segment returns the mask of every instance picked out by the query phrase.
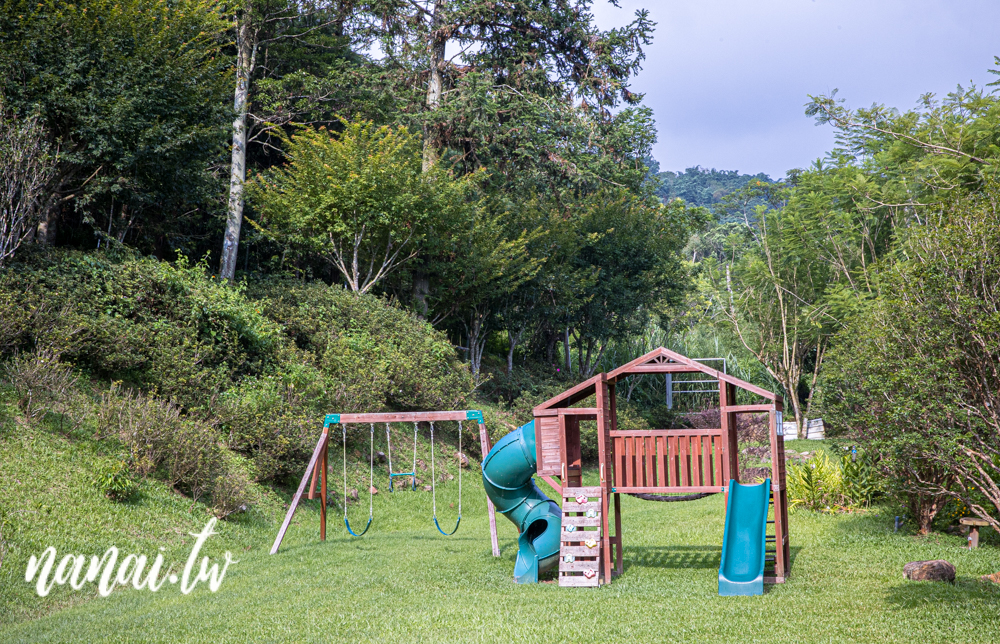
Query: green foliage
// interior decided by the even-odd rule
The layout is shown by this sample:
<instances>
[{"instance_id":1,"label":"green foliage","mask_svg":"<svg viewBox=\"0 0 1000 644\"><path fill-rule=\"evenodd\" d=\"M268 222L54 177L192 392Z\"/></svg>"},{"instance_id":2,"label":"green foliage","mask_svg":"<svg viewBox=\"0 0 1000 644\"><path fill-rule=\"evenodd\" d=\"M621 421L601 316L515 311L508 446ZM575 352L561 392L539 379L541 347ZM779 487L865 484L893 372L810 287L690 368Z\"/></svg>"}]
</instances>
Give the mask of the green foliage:
<instances>
[{"instance_id":1,"label":"green foliage","mask_svg":"<svg viewBox=\"0 0 1000 644\"><path fill-rule=\"evenodd\" d=\"M59 355L48 349L39 349L28 354L16 355L1 366L4 378L14 390L19 408L22 414L31 419L38 418L48 412L50 403L62 401L68 396L76 381L71 367L59 362Z\"/></svg>"},{"instance_id":2,"label":"green foliage","mask_svg":"<svg viewBox=\"0 0 1000 644\"><path fill-rule=\"evenodd\" d=\"M85 0L78 2L6 0L0 6L0 85L11 108L27 113L37 107L59 150L59 171L44 204L52 208L57 200L75 199L88 247L98 229L120 241L128 234L141 235L147 245L162 244L155 236L188 231L199 220L190 217L215 185L208 166L224 148L229 98L227 63L221 51L227 26L216 0Z\"/></svg>"},{"instance_id":3,"label":"green foliage","mask_svg":"<svg viewBox=\"0 0 1000 644\"><path fill-rule=\"evenodd\" d=\"M657 173L657 194L665 203L680 198L691 206L711 207L722 202L724 197L744 187L752 181L773 182L768 175L761 173L755 175L741 174L737 171L709 170L696 166L677 173L668 171Z\"/></svg>"},{"instance_id":4,"label":"green foliage","mask_svg":"<svg viewBox=\"0 0 1000 644\"><path fill-rule=\"evenodd\" d=\"M241 287L232 288L208 277L203 266L190 266L182 259L175 266L149 258L115 261L105 256L54 251L27 256L18 268L0 275L0 290L5 302L23 322L21 327L10 331L14 348L54 347L63 357L100 379L119 380L157 392L188 407L204 406L214 394L231 386L241 377L263 373L274 361L282 341L279 327L262 316L257 305L245 298ZM31 314L16 314L18 308Z\"/></svg>"},{"instance_id":5,"label":"green foliage","mask_svg":"<svg viewBox=\"0 0 1000 644\"><path fill-rule=\"evenodd\" d=\"M108 498L117 502L124 502L133 499L139 491L139 486L126 460L114 460L99 465L95 470L95 486Z\"/></svg>"},{"instance_id":6,"label":"green foliage","mask_svg":"<svg viewBox=\"0 0 1000 644\"><path fill-rule=\"evenodd\" d=\"M788 464L787 471L788 499L792 506L800 506L810 510L831 511L854 507L867 507L881 490L877 471L867 454L861 453L853 462L850 454L842 455L839 459L823 450L817 450L808 460L800 464Z\"/></svg>"},{"instance_id":7,"label":"green foliage","mask_svg":"<svg viewBox=\"0 0 1000 644\"><path fill-rule=\"evenodd\" d=\"M997 254L1000 243L1000 209L997 204L998 187L991 185L977 195L958 200L936 213L927 224L911 227L895 263L883 265L878 275L877 293L837 336L838 345L827 366L823 387L824 406L832 424L862 441L876 454L924 531L929 529L934 516L949 496L958 496L985 519L1000 511L1000 500L996 494L1000 429L995 418L1000 386L994 366L1000 359L997 306L1000 301ZM978 493L985 495L986 505L975 498Z\"/></svg>"},{"instance_id":8,"label":"green foliage","mask_svg":"<svg viewBox=\"0 0 1000 644\"><path fill-rule=\"evenodd\" d=\"M407 260L415 256L423 238L457 224L456 219L465 216L469 180L453 180L441 170L421 171L420 140L402 128L378 127L371 123L343 123L344 130L335 137L325 130L306 129L287 139L284 152L290 163L252 182L248 195L262 213L264 222L285 242L322 257L338 271L352 291L364 293Z\"/></svg>"},{"instance_id":9,"label":"green foliage","mask_svg":"<svg viewBox=\"0 0 1000 644\"><path fill-rule=\"evenodd\" d=\"M410 313L386 303L375 296L358 296L344 289L317 283L304 284L274 281L255 286L250 295L259 299L264 314L279 323L298 350L309 352L304 361L306 367L282 374L298 388L313 388L326 411L353 412L384 409L462 409L472 387L467 368L458 362L454 349L444 336Z\"/></svg>"}]
</instances>

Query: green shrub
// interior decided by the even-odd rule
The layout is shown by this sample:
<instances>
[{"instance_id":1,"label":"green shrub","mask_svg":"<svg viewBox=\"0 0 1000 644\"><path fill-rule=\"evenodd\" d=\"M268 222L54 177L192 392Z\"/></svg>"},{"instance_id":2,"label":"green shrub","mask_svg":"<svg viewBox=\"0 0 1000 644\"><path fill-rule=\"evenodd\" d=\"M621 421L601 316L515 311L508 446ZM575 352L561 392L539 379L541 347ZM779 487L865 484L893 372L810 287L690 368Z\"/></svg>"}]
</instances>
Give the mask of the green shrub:
<instances>
[{"instance_id":1,"label":"green shrub","mask_svg":"<svg viewBox=\"0 0 1000 644\"><path fill-rule=\"evenodd\" d=\"M9 350L49 347L98 379L121 380L190 407L201 407L217 392L230 387L243 376L262 373L274 364L282 341L279 327L262 316L256 305L245 297L242 289L210 278L204 266L190 266L182 259L173 265L150 258L126 258L118 262L105 255L49 250L25 254L23 262L0 274L0 318L14 312L18 325L2 332ZM32 311L31 315L20 315L19 310Z\"/></svg>"},{"instance_id":2,"label":"green shrub","mask_svg":"<svg viewBox=\"0 0 1000 644\"><path fill-rule=\"evenodd\" d=\"M51 408L51 404L65 401L76 382L76 378L71 367L60 362L58 354L46 348L15 356L3 365L2 370L4 378L14 390L20 411L29 419L38 418Z\"/></svg>"},{"instance_id":3,"label":"green shrub","mask_svg":"<svg viewBox=\"0 0 1000 644\"><path fill-rule=\"evenodd\" d=\"M467 366L461 363L446 336L412 314L371 295L359 295L320 283L301 284L295 282L273 281L254 286L250 292L267 316L282 326L286 334L323 377L322 388L328 411L350 412L377 411L388 408L400 410L463 409L473 386Z\"/></svg>"},{"instance_id":4,"label":"green shrub","mask_svg":"<svg viewBox=\"0 0 1000 644\"><path fill-rule=\"evenodd\" d=\"M123 502L134 498L138 492L138 485L130 468L126 461L122 459L113 461L100 465L97 470L95 483L98 489L108 498L114 501Z\"/></svg>"},{"instance_id":5,"label":"green shrub","mask_svg":"<svg viewBox=\"0 0 1000 644\"><path fill-rule=\"evenodd\" d=\"M853 462L849 453L839 458L833 457L823 450L817 450L805 463L788 465L787 472L788 498L792 506L801 506L811 510L835 510L850 507L865 507L881 492L879 473L869 457L861 452Z\"/></svg>"}]
</instances>

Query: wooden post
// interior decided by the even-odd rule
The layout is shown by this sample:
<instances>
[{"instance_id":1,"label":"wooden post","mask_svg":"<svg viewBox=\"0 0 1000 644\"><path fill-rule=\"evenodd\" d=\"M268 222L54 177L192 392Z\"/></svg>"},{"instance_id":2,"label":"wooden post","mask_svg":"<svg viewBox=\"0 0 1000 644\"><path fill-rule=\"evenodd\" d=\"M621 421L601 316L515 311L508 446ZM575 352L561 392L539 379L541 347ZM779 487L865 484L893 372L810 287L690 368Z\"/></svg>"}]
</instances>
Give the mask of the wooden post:
<instances>
[{"instance_id":1,"label":"wooden post","mask_svg":"<svg viewBox=\"0 0 1000 644\"><path fill-rule=\"evenodd\" d=\"M321 455L326 448L329 435L325 430L317 443L299 486L293 498L285 517L270 551L272 555L276 553L290 524L292 518L318 461Z\"/></svg>"},{"instance_id":2,"label":"wooden post","mask_svg":"<svg viewBox=\"0 0 1000 644\"><path fill-rule=\"evenodd\" d=\"M613 497L614 503L614 514L615 530L614 534L615 550L615 574L620 575L623 571L623 561L621 515L620 494L614 493ZM617 418L616 383L609 383L608 390L610 417L610 428L613 432L618 429ZM610 453L608 461L615 472L607 475L612 484L617 479L615 466L618 462L614 441L610 441L607 446Z\"/></svg>"},{"instance_id":3,"label":"wooden post","mask_svg":"<svg viewBox=\"0 0 1000 644\"><path fill-rule=\"evenodd\" d=\"M328 450L329 440L327 440L322 453L322 469L320 473L321 487L320 522L320 540L325 542L326 536L327 502L327 485L328 463ZM328 428L325 427L323 432L328 434Z\"/></svg>"},{"instance_id":4,"label":"wooden post","mask_svg":"<svg viewBox=\"0 0 1000 644\"><path fill-rule=\"evenodd\" d=\"M606 375L602 373L595 387L597 414L597 424L600 484L602 491L601 497L602 535L602 550L604 554L602 558L603 578L605 583L610 583L612 576L612 553L610 545L609 514L609 504L611 493L612 469L610 432L611 426L610 399Z\"/></svg>"},{"instance_id":5,"label":"wooden post","mask_svg":"<svg viewBox=\"0 0 1000 644\"><path fill-rule=\"evenodd\" d=\"M498 542L498 538L495 513L495 508L493 503L487 496L488 515L491 538L492 553L494 557L500 557L500 552ZM481 445L482 457L484 461L492 447L487 428L483 421L479 421L478 423Z\"/></svg>"},{"instance_id":6,"label":"wooden post","mask_svg":"<svg viewBox=\"0 0 1000 644\"><path fill-rule=\"evenodd\" d=\"M775 581L780 584L784 581L790 566L790 546L788 536L787 496L783 436L778 434L777 412L782 410L782 402L779 398L775 403L769 413L769 432L772 468L771 476L772 484L772 495L774 510L775 542Z\"/></svg>"}]
</instances>

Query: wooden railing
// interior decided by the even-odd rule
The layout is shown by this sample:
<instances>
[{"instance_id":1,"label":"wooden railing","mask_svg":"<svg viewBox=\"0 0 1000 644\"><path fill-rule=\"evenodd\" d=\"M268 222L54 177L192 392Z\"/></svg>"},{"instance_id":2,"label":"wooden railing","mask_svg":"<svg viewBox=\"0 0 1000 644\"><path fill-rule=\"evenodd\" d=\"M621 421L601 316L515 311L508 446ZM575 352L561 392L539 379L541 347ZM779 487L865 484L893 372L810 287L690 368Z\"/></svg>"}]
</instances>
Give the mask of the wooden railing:
<instances>
[{"instance_id":1,"label":"wooden railing","mask_svg":"<svg viewBox=\"0 0 1000 644\"><path fill-rule=\"evenodd\" d=\"M611 436L614 443L614 473L615 491L621 493L650 492L721 492L727 483L724 479L724 443L721 429L680 429L682 430L612 431Z\"/></svg>"}]
</instances>

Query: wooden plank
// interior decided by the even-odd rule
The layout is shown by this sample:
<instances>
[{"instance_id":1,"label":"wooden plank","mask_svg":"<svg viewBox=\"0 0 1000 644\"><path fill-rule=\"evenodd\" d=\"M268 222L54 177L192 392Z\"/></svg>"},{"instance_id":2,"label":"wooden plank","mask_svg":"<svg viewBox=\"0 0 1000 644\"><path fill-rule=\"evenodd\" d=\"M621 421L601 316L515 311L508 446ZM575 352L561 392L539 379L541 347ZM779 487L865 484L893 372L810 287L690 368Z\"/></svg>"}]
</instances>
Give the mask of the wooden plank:
<instances>
[{"instance_id":1,"label":"wooden plank","mask_svg":"<svg viewBox=\"0 0 1000 644\"><path fill-rule=\"evenodd\" d=\"M616 569L619 575L623 572L622 530L621 521L620 495L615 493L614 496L615 535L611 538L615 544Z\"/></svg>"},{"instance_id":2,"label":"wooden plank","mask_svg":"<svg viewBox=\"0 0 1000 644\"><path fill-rule=\"evenodd\" d=\"M712 482L713 478L712 473L712 436L701 436L701 474L702 478L701 485L714 485Z\"/></svg>"},{"instance_id":3,"label":"wooden plank","mask_svg":"<svg viewBox=\"0 0 1000 644\"><path fill-rule=\"evenodd\" d=\"M739 405L728 405L721 408L721 413L740 413L763 412L768 412L774 409L774 403L769 403L767 404Z\"/></svg>"},{"instance_id":4,"label":"wooden plank","mask_svg":"<svg viewBox=\"0 0 1000 644\"><path fill-rule=\"evenodd\" d=\"M558 480L550 476L540 476L556 493L561 494L563 490L563 486L558 482Z\"/></svg>"},{"instance_id":5,"label":"wooden plank","mask_svg":"<svg viewBox=\"0 0 1000 644\"><path fill-rule=\"evenodd\" d=\"M634 438L628 436L625 440L625 481L627 485L635 485L634 470L633 464L634 462Z\"/></svg>"},{"instance_id":6,"label":"wooden plank","mask_svg":"<svg viewBox=\"0 0 1000 644\"><path fill-rule=\"evenodd\" d=\"M650 437L646 437L641 439L644 443L645 478L644 484L649 485L656 485L654 474L655 450L654 438Z\"/></svg>"},{"instance_id":7,"label":"wooden plank","mask_svg":"<svg viewBox=\"0 0 1000 644\"><path fill-rule=\"evenodd\" d=\"M575 512L600 511L600 504L599 500L591 501L584 503L577 503L576 501L564 500L562 507L562 512L565 513Z\"/></svg>"},{"instance_id":8,"label":"wooden plank","mask_svg":"<svg viewBox=\"0 0 1000 644\"><path fill-rule=\"evenodd\" d=\"M562 559L560 559L559 566L559 572L575 572L587 570L593 570L598 571L600 566L600 561L596 558L589 560L582 560L578 559L572 562L566 562Z\"/></svg>"},{"instance_id":9,"label":"wooden plank","mask_svg":"<svg viewBox=\"0 0 1000 644\"><path fill-rule=\"evenodd\" d=\"M690 476L689 455L690 438L683 436L679 438L679 460L680 464L679 479L681 486L693 486Z\"/></svg>"},{"instance_id":10,"label":"wooden plank","mask_svg":"<svg viewBox=\"0 0 1000 644\"><path fill-rule=\"evenodd\" d=\"M538 416L541 410L561 407L568 407L588 397L593 394L597 384L605 375L602 373L583 382L536 406L533 410L533 415Z\"/></svg>"},{"instance_id":11,"label":"wooden plank","mask_svg":"<svg viewBox=\"0 0 1000 644\"><path fill-rule=\"evenodd\" d=\"M329 435L325 430L317 443L299 486L293 498L274 543L270 551L272 555L276 553L290 524L291 519L298 505L312 474L320 455L325 448L329 439Z\"/></svg>"},{"instance_id":12,"label":"wooden plank","mask_svg":"<svg viewBox=\"0 0 1000 644\"><path fill-rule=\"evenodd\" d=\"M690 440L690 452L691 474L691 485L698 486L703 485L701 478L701 442L700 437L692 437Z\"/></svg>"},{"instance_id":13,"label":"wooden plank","mask_svg":"<svg viewBox=\"0 0 1000 644\"><path fill-rule=\"evenodd\" d=\"M624 467L624 439L621 437L615 437L613 442L615 453L615 464L613 476L614 485L623 485L622 474Z\"/></svg>"},{"instance_id":14,"label":"wooden plank","mask_svg":"<svg viewBox=\"0 0 1000 644\"><path fill-rule=\"evenodd\" d=\"M597 587L600 581L596 575L593 579L587 579L581 575L577 576L565 575L559 576L559 586L568 587Z\"/></svg>"},{"instance_id":15,"label":"wooden plank","mask_svg":"<svg viewBox=\"0 0 1000 644\"><path fill-rule=\"evenodd\" d=\"M654 438L657 447L656 451L657 457L657 479L655 482L656 485L661 486L669 485L666 469L667 457L666 450L666 437L661 436Z\"/></svg>"},{"instance_id":16,"label":"wooden plank","mask_svg":"<svg viewBox=\"0 0 1000 644\"><path fill-rule=\"evenodd\" d=\"M635 437L634 440L636 457L634 466L635 468L635 485L646 485L645 470L644 466L646 461L645 448L645 441L643 437Z\"/></svg>"},{"instance_id":17,"label":"wooden plank","mask_svg":"<svg viewBox=\"0 0 1000 644\"><path fill-rule=\"evenodd\" d=\"M596 408L558 408L556 411L558 415L569 415L588 416L592 416L591 420L596 420L596 417L600 410Z\"/></svg>"},{"instance_id":18,"label":"wooden plank","mask_svg":"<svg viewBox=\"0 0 1000 644\"><path fill-rule=\"evenodd\" d=\"M578 557L596 557L599 555L598 548L594 548L592 549L582 545L567 545L563 544L560 550L560 556L571 555Z\"/></svg>"},{"instance_id":19,"label":"wooden plank","mask_svg":"<svg viewBox=\"0 0 1000 644\"><path fill-rule=\"evenodd\" d=\"M577 516L568 516L564 514L562 518L562 525L565 526L590 527L600 527L601 523L601 516L599 515L595 517Z\"/></svg>"},{"instance_id":20,"label":"wooden plank","mask_svg":"<svg viewBox=\"0 0 1000 644\"><path fill-rule=\"evenodd\" d=\"M678 454L678 439L675 437L667 437L668 447L668 476L669 480L668 485L672 487L679 485L678 477L679 473Z\"/></svg>"},{"instance_id":21,"label":"wooden plank","mask_svg":"<svg viewBox=\"0 0 1000 644\"><path fill-rule=\"evenodd\" d=\"M725 486L669 486L667 487L615 487L613 491L620 494L639 493L668 494L709 493L718 493L727 491Z\"/></svg>"},{"instance_id":22,"label":"wooden plank","mask_svg":"<svg viewBox=\"0 0 1000 644\"><path fill-rule=\"evenodd\" d=\"M339 423L343 424L366 423L439 421L450 420L469 420L468 412L464 410L458 411L438 411L416 412L382 413L361 413L339 414Z\"/></svg>"},{"instance_id":23,"label":"wooden plank","mask_svg":"<svg viewBox=\"0 0 1000 644\"><path fill-rule=\"evenodd\" d=\"M495 511L495 507L491 499L487 496L488 515L491 539L492 553L494 557L500 557ZM485 423L479 422L478 425L483 460L490 451L492 447L488 432Z\"/></svg>"},{"instance_id":24,"label":"wooden plank","mask_svg":"<svg viewBox=\"0 0 1000 644\"><path fill-rule=\"evenodd\" d=\"M322 463L320 476L321 482L320 527L320 541L326 541L327 505L327 489L328 465L328 452L329 440L323 451L321 458Z\"/></svg>"},{"instance_id":25,"label":"wooden plank","mask_svg":"<svg viewBox=\"0 0 1000 644\"><path fill-rule=\"evenodd\" d=\"M622 437L648 437L691 436L704 436L723 435L723 429L657 429L655 430L622 430L610 431L612 437L624 436Z\"/></svg>"},{"instance_id":26,"label":"wooden plank","mask_svg":"<svg viewBox=\"0 0 1000 644\"><path fill-rule=\"evenodd\" d=\"M716 436L712 438L714 455L714 478L712 484L721 486L725 484L722 467L723 453L723 444L721 436Z\"/></svg>"},{"instance_id":27,"label":"wooden plank","mask_svg":"<svg viewBox=\"0 0 1000 644\"><path fill-rule=\"evenodd\" d=\"M574 498L579 495L586 494L590 498L598 498L601 496L602 488L598 486L583 486L579 487L565 487L563 494L564 498Z\"/></svg>"},{"instance_id":28,"label":"wooden plank","mask_svg":"<svg viewBox=\"0 0 1000 644\"><path fill-rule=\"evenodd\" d=\"M681 364L660 364L658 365L641 365L630 368L627 373L621 375L640 374L652 374L675 373L699 373L700 370Z\"/></svg>"}]
</instances>

